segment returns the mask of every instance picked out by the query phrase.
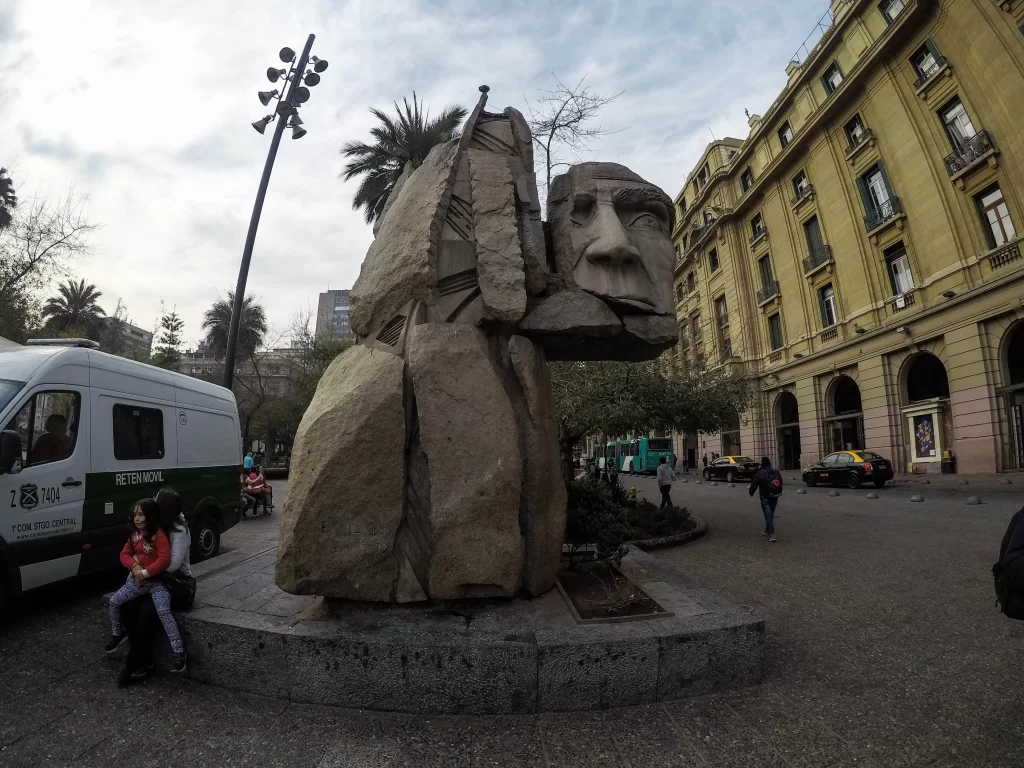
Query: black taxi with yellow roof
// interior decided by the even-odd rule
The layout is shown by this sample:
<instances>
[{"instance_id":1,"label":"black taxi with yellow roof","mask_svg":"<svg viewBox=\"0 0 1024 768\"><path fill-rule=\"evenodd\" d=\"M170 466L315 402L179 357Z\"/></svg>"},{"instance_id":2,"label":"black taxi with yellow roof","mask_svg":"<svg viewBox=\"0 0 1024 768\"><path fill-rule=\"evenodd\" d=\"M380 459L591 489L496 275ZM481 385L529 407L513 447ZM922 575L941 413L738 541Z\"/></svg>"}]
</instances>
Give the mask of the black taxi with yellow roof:
<instances>
[{"instance_id":1,"label":"black taxi with yellow roof","mask_svg":"<svg viewBox=\"0 0 1024 768\"><path fill-rule=\"evenodd\" d=\"M731 482L736 479L748 479L753 477L761 465L749 457L736 455L720 457L712 461L703 471L703 475L706 480L710 480L718 478Z\"/></svg>"},{"instance_id":2,"label":"black taxi with yellow roof","mask_svg":"<svg viewBox=\"0 0 1024 768\"><path fill-rule=\"evenodd\" d=\"M871 483L878 489L893 478L892 461L874 452L866 450L844 450L832 453L826 456L819 462L803 470L802 477L807 486L813 487L819 484L828 485L844 485L854 490L865 483Z\"/></svg>"}]
</instances>

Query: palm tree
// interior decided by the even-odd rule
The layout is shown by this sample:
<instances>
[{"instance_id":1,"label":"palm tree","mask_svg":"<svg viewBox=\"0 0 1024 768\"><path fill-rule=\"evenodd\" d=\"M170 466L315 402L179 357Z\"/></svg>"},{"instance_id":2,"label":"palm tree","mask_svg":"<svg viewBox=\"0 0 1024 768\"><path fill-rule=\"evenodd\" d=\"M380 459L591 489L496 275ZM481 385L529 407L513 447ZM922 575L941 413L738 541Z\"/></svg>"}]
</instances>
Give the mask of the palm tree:
<instances>
[{"instance_id":1,"label":"palm tree","mask_svg":"<svg viewBox=\"0 0 1024 768\"><path fill-rule=\"evenodd\" d=\"M371 225L381 216L387 199L408 162L415 168L420 166L434 146L458 137L460 133L459 126L468 113L462 106L447 106L438 117L432 120L414 91L412 105L403 97L404 108L395 103L397 120L374 107L370 111L381 123L370 131L376 142L372 145L357 141L346 142L340 153L350 160L342 174L345 181L364 175L352 204L354 210L362 209L365 221Z\"/></svg>"},{"instance_id":2,"label":"palm tree","mask_svg":"<svg viewBox=\"0 0 1024 768\"><path fill-rule=\"evenodd\" d=\"M65 333L73 330L87 334L96 332L105 314L104 310L96 303L101 294L93 284L86 284L83 278L77 284L72 280L68 280L58 286L58 295L48 299L42 310L42 316L47 319L47 326L55 331Z\"/></svg>"},{"instance_id":3,"label":"palm tree","mask_svg":"<svg viewBox=\"0 0 1024 768\"><path fill-rule=\"evenodd\" d=\"M11 211L16 207L17 199L13 185L13 182L7 174L7 168L0 168L0 230L9 226L12 220L12 216Z\"/></svg>"},{"instance_id":4,"label":"palm tree","mask_svg":"<svg viewBox=\"0 0 1024 768\"><path fill-rule=\"evenodd\" d=\"M237 345L240 358L250 355L262 345L268 331L268 326L264 308L256 302L254 296L248 296L244 299L241 313ZM226 351L234 299L234 291L227 291L226 298L217 300L204 314L202 327L206 334L205 340L215 355L222 356Z\"/></svg>"}]
</instances>

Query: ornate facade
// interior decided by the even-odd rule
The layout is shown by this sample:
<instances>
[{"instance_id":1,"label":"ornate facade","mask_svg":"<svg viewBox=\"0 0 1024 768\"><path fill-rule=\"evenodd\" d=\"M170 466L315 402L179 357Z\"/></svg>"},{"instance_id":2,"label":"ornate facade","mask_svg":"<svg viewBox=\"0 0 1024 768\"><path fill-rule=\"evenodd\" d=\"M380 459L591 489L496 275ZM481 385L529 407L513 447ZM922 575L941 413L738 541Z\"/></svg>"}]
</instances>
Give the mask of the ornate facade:
<instances>
[{"instance_id":1,"label":"ornate facade","mask_svg":"<svg viewBox=\"0 0 1024 768\"><path fill-rule=\"evenodd\" d=\"M1024 0L834 0L817 39L788 65L788 85L763 116L751 116L749 137L711 143L676 198L674 297L680 330L679 364L731 367L756 379L756 401L733 431L678 439L678 452L689 450L692 462L706 453L768 455L782 468L799 469L840 448L865 448L893 458L898 471L990 472L1024 468L1024 260L1020 254L1024 223L1024 137L1019 127L1024 108Z\"/></svg>"}]
</instances>

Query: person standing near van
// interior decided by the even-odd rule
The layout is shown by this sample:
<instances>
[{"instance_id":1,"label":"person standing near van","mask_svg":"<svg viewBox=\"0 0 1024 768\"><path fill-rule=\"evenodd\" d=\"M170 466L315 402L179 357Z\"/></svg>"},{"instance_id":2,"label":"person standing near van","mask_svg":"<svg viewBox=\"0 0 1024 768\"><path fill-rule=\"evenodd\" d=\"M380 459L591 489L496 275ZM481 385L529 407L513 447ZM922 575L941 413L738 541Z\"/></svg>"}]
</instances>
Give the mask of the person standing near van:
<instances>
[{"instance_id":1,"label":"person standing near van","mask_svg":"<svg viewBox=\"0 0 1024 768\"><path fill-rule=\"evenodd\" d=\"M252 452L248 452L243 460L243 468L246 475L251 472L254 466L254 458Z\"/></svg>"},{"instance_id":2,"label":"person standing near van","mask_svg":"<svg viewBox=\"0 0 1024 768\"><path fill-rule=\"evenodd\" d=\"M783 490L783 480L780 472L772 467L768 457L763 457L761 461L761 468L755 474L749 487L748 492L752 497L757 490L759 496L759 500L765 521L765 527L763 534L772 543L776 542L774 522L775 509Z\"/></svg>"},{"instance_id":3,"label":"person standing near van","mask_svg":"<svg viewBox=\"0 0 1024 768\"><path fill-rule=\"evenodd\" d=\"M705 453L702 458L703 466L706 470L709 462L707 453Z\"/></svg>"},{"instance_id":4,"label":"person standing near van","mask_svg":"<svg viewBox=\"0 0 1024 768\"><path fill-rule=\"evenodd\" d=\"M171 607L176 611L190 608L195 598L196 584L190 568L191 535L183 511L183 503L179 494L171 488L161 488L155 499L159 508L160 528L170 540L171 559L164 576L164 583L171 595ZM135 600L124 604L120 611L122 626L127 630L130 640L130 650L124 665L118 677L118 685L124 686L147 677L153 668L153 645L162 624L153 600Z\"/></svg>"},{"instance_id":5,"label":"person standing near van","mask_svg":"<svg viewBox=\"0 0 1024 768\"><path fill-rule=\"evenodd\" d=\"M674 475L671 468L668 464L666 459L663 455L659 461L659 465L656 473L658 485L662 495L661 508L673 506L670 496L671 485L674 479Z\"/></svg>"}]
</instances>

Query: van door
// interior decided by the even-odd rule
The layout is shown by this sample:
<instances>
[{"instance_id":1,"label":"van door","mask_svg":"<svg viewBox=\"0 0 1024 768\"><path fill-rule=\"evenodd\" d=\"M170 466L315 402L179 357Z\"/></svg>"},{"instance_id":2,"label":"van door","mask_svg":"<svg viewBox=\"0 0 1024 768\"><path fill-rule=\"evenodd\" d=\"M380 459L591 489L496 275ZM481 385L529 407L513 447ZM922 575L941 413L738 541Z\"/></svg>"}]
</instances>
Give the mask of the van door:
<instances>
[{"instance_id":1,"label":"van door","mask_svg":"<svg viewBox=\"0 0 1024 768\"><path fill-rule=\"evenodd\" d=\"M22 441L22 458L9 473L0 475L0 534L7 542L20 575L22 591L78 575L83 545L81 536L86 475L89 469L88 388L61 384L36 386L3 429L18 432Z\"/></svg>"},{"instance_id":2,"label":"van door","mask_svg":"<svg viewBox=\"0 0 1024 768\"><path fill-rule=\"evenodd\" d=\"M94 386L91 393L92 439L92 463L85 502L83 538L91 546L82 561L82 573L110 568L118 563L117 554L126 541L132 507L138 499L155 496L161 487L175 484L174 468L177 454L174 421L176 412L173 403L148 400L140 396L98 389Z\"/></svg>"}]
</instances>

